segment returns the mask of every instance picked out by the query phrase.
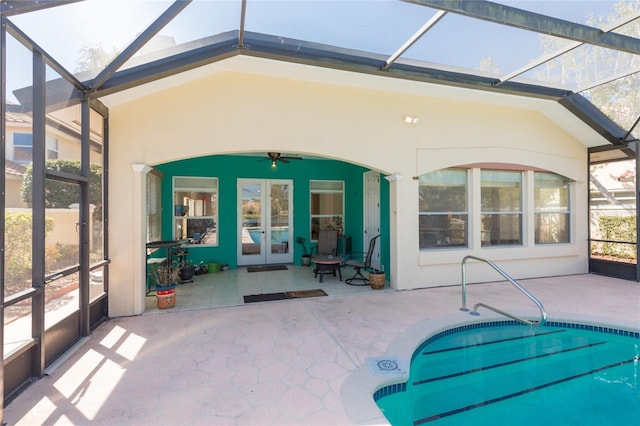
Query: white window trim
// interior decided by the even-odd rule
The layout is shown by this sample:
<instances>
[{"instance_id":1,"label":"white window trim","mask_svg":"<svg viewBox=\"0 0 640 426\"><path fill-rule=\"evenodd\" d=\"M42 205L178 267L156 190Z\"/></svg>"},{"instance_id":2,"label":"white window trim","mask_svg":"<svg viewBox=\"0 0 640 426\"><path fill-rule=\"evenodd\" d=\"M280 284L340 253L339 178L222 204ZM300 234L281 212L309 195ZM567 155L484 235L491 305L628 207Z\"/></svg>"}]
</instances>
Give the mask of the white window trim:
<instances>
[{"instance_id":1,"label":"white window trim","mask_svg":"<svg viewBox=\"0 0 640 426\"><path fill-rule=\"evenodd\" d=\"M194 244L190 246L205 247L216 247L220 245L219 234L220 225L219 222L219 193L220 183L218 177L204 176L173 176L172 181L172 207L171 211L172 221L172 225L171 234L173 239L177 239L175 234L176 224L178 220L201 219L212 219L216 229L216 239L214 244ZM218 198L217 199L216 214L212 215L198 216L176 216L174 209L177 204L182 204L182 202L178 203L176 199L176 192L180 191L183 192L191 191L196 192L211 192L212 188L185 186L176 187L176 180L180 179L185 178L208 180L215 181L215 192Z\"/></svg>"},{"instance_id":2,"label":"white window trim","mask_svg":"<svg viewBox=\"0 0 640 426\"><path fill-rule=\"evenodd\" d=\"M534 249L538 254L525 255L528 257L539 257L575 255L580 254L575 244L576 200L575 182L570 179L569 186L569 242L535 244L535 227L534 170L522 170L522 234L522 244L508 245L482 246L481 237L481 176L482 168L474 167L469 169L468 178L468 211L470 216L468 222L468 247L449 247L418 249L422 254L420 264L422 265L443 263L445 259L451 257L452 263L459 263L461 259L460 252L472 252L484 258L489 250L491 260L502 260L513 259L513 250L529 250ZM440 255L436 258L430 258L426 255L433 255L435 252Z\"/></svg>"},{"instance_id":3,"label":"white window trim","mask_svg":"<svg viewBox=\"0 0 640 426\"><path fill-rule=\"evenodd\" d=\"M314 218L332 218L338 216L342 216L343 233L344 229L346 216L345 205L345 181L341 180L323 179L315 179L309 181L309 231L311 235ZM312 194L336 194L341 192L342 198L342 215L331 214L313 215L311 207ZM334 189L313 189L312 187L314 182L321 182L325 183L329 182L338 183L342 186L340 190ZM315 242L316 240L310 240Z\"/></svg>"}]
</instances>

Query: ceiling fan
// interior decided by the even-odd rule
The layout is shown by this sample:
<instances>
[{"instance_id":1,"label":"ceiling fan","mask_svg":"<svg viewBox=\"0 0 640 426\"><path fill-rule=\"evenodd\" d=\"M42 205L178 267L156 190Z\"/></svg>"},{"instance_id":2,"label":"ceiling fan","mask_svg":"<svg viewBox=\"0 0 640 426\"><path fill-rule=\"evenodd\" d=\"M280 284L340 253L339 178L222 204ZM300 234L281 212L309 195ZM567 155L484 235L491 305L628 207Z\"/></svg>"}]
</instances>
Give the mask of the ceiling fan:
<instances>
[{"instance_id":1,"label":"ceiling fan","mask_svg":"<svg viewBox=\"0 0 640 426\"><path fill-rule=\"evenodd\" d=\"M300 157L284 156L280 154L282 153L272 152L268 152L267 155L268 159L272 161L271 167L277 167L277 162L279 161L286 164L289 163L289 160L302 160L302 158Z\"/></svg>"}]
</instances>

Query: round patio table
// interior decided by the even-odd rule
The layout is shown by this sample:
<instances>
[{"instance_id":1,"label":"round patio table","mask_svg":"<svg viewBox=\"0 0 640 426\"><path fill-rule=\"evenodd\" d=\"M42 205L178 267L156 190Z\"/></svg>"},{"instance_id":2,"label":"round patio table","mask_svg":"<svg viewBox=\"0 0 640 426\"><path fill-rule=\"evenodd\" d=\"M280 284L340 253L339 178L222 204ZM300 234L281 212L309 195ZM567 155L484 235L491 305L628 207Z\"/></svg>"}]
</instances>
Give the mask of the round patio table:
<instances>
[{"instance_id":1,"label":"round patio table","mask_svg":"<svg viewBox=\"0 0 640 426\"><path fill-rule=\"evenodd\" d=\"M317 256L319 257L314 257L310 260L317 265L314 270L315 274L314 278L320 275L319 282L323 283L323 278L324 274L330 273L334 276L336 276L336 272L337 270L340 281L342 281L341 269L342 261L342 257L338 256Z\"/></svg>"}]
</instances>

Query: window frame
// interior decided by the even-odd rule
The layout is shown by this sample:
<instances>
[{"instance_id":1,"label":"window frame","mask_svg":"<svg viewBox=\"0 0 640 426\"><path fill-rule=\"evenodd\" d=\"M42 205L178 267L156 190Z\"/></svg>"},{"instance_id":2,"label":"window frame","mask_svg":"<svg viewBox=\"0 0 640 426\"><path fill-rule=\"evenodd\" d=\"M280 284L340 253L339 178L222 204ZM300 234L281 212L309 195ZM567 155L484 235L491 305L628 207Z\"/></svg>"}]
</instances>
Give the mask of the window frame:
<instances>
[{"instance_id":1,"label":"window frame","mask_svg":"<svg viewBox=\"0 0 640 426\"><path fill-rule=\"evenodd\" d=\"M54 160L59 158L59 139L53 137L47 134L46 139L46 160Z\"/></svg>"},{"instance_id":2,"label":"window frame","mask_svg":"<svg viewBox=\"0 0 640 426\"><path fill-rule=\"evenodd\" d=\"M471 216L470 201L470 170L465 168L453 167L431 171L420 176L418 186L420 191L423 186L422 183L423 176L444 171L449 171L464 172L464 206L467 209L461 210L447 210L439 209L422 211L419 201L418 216L419 238L419 250L465 249L470 247L470 220ZM422 219L426 217L439 217L449 221L447 231L441 232L437 230L425 231L423 236ZM461 216L465 216L463 232L463 242L459 244L454 243L459 239L459 235L451 232L451 219L457 219L461 220ZM428 239L434 241L434 245L430 246L423 246L423 242ZM463 185L457 185L459 188Z\"/></svg>"},{"instance_id":3,"label":"window frame","mask_svg":"<svg viewBox=\"0 0 640 426\"><path fill-rule=\"evenodd\" d=\"M575 192L572 188L575 181L563 175L552 171L510 164L478 163L471 165L453 166L424 173L418 177L419 182L417 195L418 225L417 235L419 252L436 252L460 250L496 249L548 247L550 245L572 245L574 236L573 230L574 222ZM440 211L428 213L421 204L423 195L421 191L424 176L434 171L462 169L467 170L467 245L463 246L440 244L427 247L422 240L424 236L420 218L427 214L454 217L462 212L456 211ZM519 199L520 205L519 210L511 207L495 211L483 210L482 199L483 180L482 171L516 172L520 178ZM487 214L503 215L512 214L518 214L520 223L520 243L487 244L483 241L487 238L483 233L482 219ZM560 195L559 204L566 204L566 208L561 206L557 209L540 211L536 206L536 192L535 173L545 173L556 176L566 183L566 194ZM566 240L554 242L540 242L536 234L537 230L537 219L539 213L546 214L561 214L566 215Z\"/></svg>"},{"instance_id":4,"label":"window frame","mask_svg":"<svg viewBox=\"0 0 640 426\"><path fill-rule=\"evenodd\" d=\"M481 247L488 247L524 246L525 224L524 206L525 200L525 182L523 170L509 170L486 168L487 169L480 168L480 206L481 236ZM488 210L483 205L483 190L486 188L484 175L491 172L496 173L519 175L519 205L517 209L510 208L504 209L501 204L498 210ZM490 237L488 243L486 236L488 231L484 230L482 225L486 216L497 216L497 218L508 216L518 216L518 238L517 242L496 243L492 242ZM491 188L497 188L492 186Z\"/></svg>"},{"instance_id":5,"label":"window frame","mask_svg":"<svg viewBox=\"0 0 640 426\"><path fill-rule=\"evenodd\" d=\"M344 233L345 215L345 190L346 186L344 180L325 180L318 179L309 181L309 192L310 196L309 201L309 223L310 241L314 242L317 241L317 232L326 229L337 229L339 234ZM341 213L317 214L313 214L314 200L314 195L326 195L328 194L334 195L339 194L341 198ZM330 184L339 184L340 188L330 188ZM323 185L324 189L319 187L314 188L314 184ZM323 221L326 225L328 220L328 225L323 226Z\"/></svg>"},{"instance_id":6,"label":"window frame","mask_svg":"<svg viewBox=\"0 0 640 426\"><path fill-rule=\"evenodd\" d=\"M159 171L151 170L146 176L146 193L147 215L147 243L151 242L160 241L162 237L162 176Z\"/></svg>"},{"instance_id":7,"label":"window frame","mask_svg":"<svg viewBox=\"0 0 640 426\"><path fill-rule=\"evenodd\" d=\"M571 242L572 233L571 230L571 220L572 216L571 205L571 197L572 193L571 188L571 180L559 174L547 171L534 171L533 176L533 182L534 196L532 201L533 207L534 231L534 244L537 245L562 244L567 244ZM536 179L536 174L552 175L565 182L562 188L566 188L566 208L559 207L554 209L543 210L537 205L536 189L537 191ZM543 215L547 216L552 215L563 215L567 218L565 219L566 229L566 241L556 241L540 242L539 237L541 233L538 228L539 221L538 219Z\"/></svg>"},{"instance_id":8,"label":"window frame","mask_svg":"<svg viewBox=\"0 0 640 426\"><path fill-rule=\"evenodd\" d=\"M172 181L172 238L175 240L187 240L187 245L202 247L218 247L220 242L219 235L220 224L219 223L219 195L220 183L218 177L204 176L173 176ZM195 203L200 200L193 200L191 208L194 211L189 212L189 207L182 215L178 210L177 206L183 206L182 202L178 202L177 197L179 192L186 193L203 193L207 194L211 197L209 203L205 203L202 207L206 212L208 205L213 214L206 214L199 215L191 214L197 211ZM197 221L212 221L212 228L207 227L201 232L194 233L189 237L189 221ZM196 185L176 185L182 179L196 181L210 181L214 183L212 186ZM187 227L186 236L177 235L176 230L180 221ZM212 237L213 242L207 242L207 236Z\"/></svg>"},{"instance_id":9,"label":"window frame","mask_svg":"<svg viewBox=\"0 0 640 426\"><path fill-rule=\"evenodd\" d=\"M33 134L30 132L13 132L13 161L20 164L30 164L33 160ZM29 148L31 154L28 160L16 155L18 149L23 149ZM24 138L24 141L20 142L17 140Z\"/></svg>"}]
</instances>

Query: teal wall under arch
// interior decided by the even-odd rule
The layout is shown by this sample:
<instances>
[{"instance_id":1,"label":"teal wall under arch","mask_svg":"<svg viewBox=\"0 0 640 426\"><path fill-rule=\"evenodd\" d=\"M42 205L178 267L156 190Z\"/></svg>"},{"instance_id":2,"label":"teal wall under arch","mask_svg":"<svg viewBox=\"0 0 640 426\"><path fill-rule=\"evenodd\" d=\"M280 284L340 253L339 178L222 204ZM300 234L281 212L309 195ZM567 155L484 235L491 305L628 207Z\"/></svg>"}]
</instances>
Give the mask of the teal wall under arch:
<instances>
[{"instance_id":1,"label":"teal wall under arch","mask_svg":"<svg viewBox=\"0 0 640 426\"><path fill-rule=\"evenodd\" d=\"M365 250L362 246L363 214L363 174L370 169L344 162L326 159L306 159L299 161L291 161L287 164L279 163L277 168L272 168L270 161L262 157L226 155L212 155L176 161L157 165L156 169L163 173L162 194L162 206L163 210L162 229L163 240L172 239L172 176L192 176L215 177L219 178L219 208L218 229L219 245L215 247L190 247L189 259L196 263L214 260L226 264L231 268L237 267L236 255L237 249L237 178L272 179L292 179L294 183L294 236L303 236L309 241L310 205L309 180L343 180L345 184L345 234L352 236L353 252L361 252ZM389 186L387 181L381 178L380 210L381 230L381 264L386 265L385 272L389 273ZM295 243L294 263L301 264L302 248Z\"/></svg>"}]
</instances>

